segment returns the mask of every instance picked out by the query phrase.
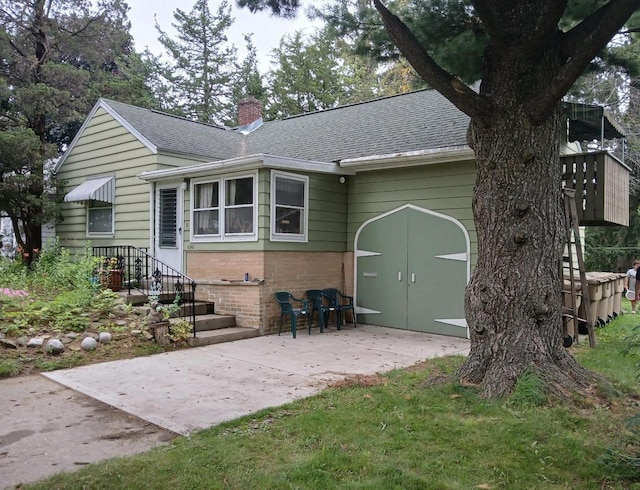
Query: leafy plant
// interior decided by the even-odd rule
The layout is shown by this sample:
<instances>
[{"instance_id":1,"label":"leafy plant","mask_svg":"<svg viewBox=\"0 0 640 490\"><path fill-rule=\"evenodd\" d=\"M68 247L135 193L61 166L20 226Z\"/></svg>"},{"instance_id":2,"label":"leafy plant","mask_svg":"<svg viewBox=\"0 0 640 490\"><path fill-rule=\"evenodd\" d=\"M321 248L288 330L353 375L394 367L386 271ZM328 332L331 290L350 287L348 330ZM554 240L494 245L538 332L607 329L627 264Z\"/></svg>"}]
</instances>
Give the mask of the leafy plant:
<instances>
[{"instance_id":1,"label":"leafy plant","mask_svg":"<svg viewBox=\"0 0 640 490\"><path fill-rule=\"evenodd\" d=\"M179 297L177 295L175 300L170 304L164 304L158 305L157 310L162 313L165 319L168 319L176 316L176 315L180 310L181 307Z\"/></svg>"},{"instance_id":2,"label":"leafy plant","mask_svg":"<svg viewBox=\"0 0 640 490\"><path fill-rule=\"evenodd\" d=\"M193 335L193 326L188 322L183 320L179 320L175 322L172 322L169 328L169 337L172 341L177 343L185 341Z\"/></svg>"}]
</instances>

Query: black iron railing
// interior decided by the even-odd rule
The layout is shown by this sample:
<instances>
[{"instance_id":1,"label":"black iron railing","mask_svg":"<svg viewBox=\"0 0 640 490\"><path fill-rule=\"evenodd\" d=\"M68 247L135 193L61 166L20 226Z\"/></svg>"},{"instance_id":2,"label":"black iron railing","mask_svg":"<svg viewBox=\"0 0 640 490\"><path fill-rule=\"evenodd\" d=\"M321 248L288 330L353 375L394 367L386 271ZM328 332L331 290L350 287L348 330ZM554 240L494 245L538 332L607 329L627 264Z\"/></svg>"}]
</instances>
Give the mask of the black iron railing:
<instances>
[{"instance_id":1,"label":"black iron railing","mask_svg":"<svg viewBox=\"0 0 640 490\"><path fill-rule=\"evenodd\" d=\"M113 289L127 289L130 296L133 289L146 296L149 301L155 300L162 304L174 304L179 307L177 316L181 317L192 325L193 336L196 336L195 321L196 312L195 303L196 282L191 278L168 265L148 253L147 249L126 245L121 246L100 246L92 247L93 257L100 257L102 261L101 269L95 271L96 278Z\"/></svg>"}]
</instances>

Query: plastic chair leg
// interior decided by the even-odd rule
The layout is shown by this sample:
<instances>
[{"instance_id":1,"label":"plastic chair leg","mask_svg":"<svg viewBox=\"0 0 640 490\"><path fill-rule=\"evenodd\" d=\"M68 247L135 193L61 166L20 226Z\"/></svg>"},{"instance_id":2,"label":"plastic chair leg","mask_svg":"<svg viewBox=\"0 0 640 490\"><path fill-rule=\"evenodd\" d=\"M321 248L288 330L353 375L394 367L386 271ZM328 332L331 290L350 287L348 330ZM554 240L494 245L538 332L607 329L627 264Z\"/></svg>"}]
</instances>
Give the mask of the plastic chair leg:
<instances>
[{"instance_id":1,"label":"plastic chair leg","mask_svg":"<svg viewBox=\"0 0 640 490\"><path fill-rule=\"evenodd\" d=\"M296 337L297 326L296 323L296 315L291 315L291 327L292 335L295 340Z\"/></svg>"}]
</instances>

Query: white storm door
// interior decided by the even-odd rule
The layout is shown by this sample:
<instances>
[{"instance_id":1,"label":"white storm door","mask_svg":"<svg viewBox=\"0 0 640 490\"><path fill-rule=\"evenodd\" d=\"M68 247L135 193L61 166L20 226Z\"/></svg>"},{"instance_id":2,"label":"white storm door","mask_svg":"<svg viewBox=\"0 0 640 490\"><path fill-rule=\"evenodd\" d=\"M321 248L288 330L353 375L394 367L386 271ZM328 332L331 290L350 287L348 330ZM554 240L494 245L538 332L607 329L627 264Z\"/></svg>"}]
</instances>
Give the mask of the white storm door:
<instances>
[{"instance_id":1,"label":"white storm door","mask_svg":"<svg viewBox=\"0 0 640 490\"><path fill-rule=\"evenodd\" d=\"M183 217L182 206L183 198L182 183L170 184L157 185L156 192L155 239L155 256L162 262L170 266L178 271L182 272L182 254L183 250L182 231L182 221Z\"/></svg>"}]
</instances>

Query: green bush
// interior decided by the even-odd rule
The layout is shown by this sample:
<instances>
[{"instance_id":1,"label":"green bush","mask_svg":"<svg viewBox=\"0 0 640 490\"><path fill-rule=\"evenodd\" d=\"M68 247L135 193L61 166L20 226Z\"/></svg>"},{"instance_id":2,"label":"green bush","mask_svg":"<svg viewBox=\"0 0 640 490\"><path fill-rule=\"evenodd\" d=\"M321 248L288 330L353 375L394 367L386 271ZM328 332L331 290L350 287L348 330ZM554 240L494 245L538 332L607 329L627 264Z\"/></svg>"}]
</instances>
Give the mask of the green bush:
<instances>
[{"instance_id":1,"label":"green bush","mask_svg":"<svg viewBox=\"0 0 640 490\"><path fill-rule=\"evenodd\" d=\"M90 313L104 314L113 308L118 296L110 291L102 291L93 279L95 269L99 266L99 258L92 257L90 246L86 247L84 255L80 257L74 257L56 241L48 242L47 247L33 264L31 270L20 264L6 260L0 261L0 288L28 291L29 295L25 297L0 295L0 312L2 316L0 323L0 331L8 335L26 333L29 328L44 327L58 331L67 330L82 332L90 325Z\"/></svg>"}]
</instances>

